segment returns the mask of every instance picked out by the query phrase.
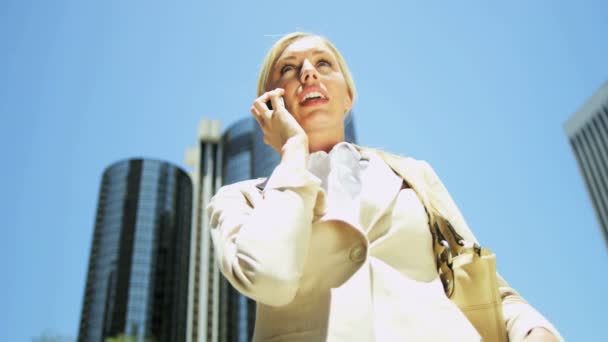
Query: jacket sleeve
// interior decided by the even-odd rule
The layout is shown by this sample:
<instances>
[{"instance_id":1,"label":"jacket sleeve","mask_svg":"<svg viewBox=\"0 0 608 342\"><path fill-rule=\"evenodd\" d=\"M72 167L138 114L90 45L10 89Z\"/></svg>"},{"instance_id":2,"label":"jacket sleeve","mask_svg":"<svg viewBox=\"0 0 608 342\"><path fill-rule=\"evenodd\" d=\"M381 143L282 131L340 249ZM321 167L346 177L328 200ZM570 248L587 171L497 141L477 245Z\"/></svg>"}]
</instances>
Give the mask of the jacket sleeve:
<instances>
[{"instance_id":1,"label":"jacket sleeve","mask_svg":"<svg viewBox=\"0 0 608 342\"><path fill-rule=\"evenodd\" d=\"M503 314L510 341L522 341L527 334L534 328L541 327L551 331L559 340L563 341L563 339L555 327L526 301L497 273L499 292L502 298L503 310ZM423 165L424 176L429 186L436 203L442 207L442 211L449 215L447 218L459 234L467 241L478 242L449 193L431 166L425 161L421 161Z\"/></svg>"},{"instance_id":2,"label":"jacket sleeve","mask_svg":"<svg viewBox=\"0 0 608 342\"><path fill-rule=\"evenodd\" d=\"M247 181L222 187L212 199L207 208L210 225L210 231L220 271L237 290L258 302L272 306L282 306L292 301L298 289L309 245L314 209L321 210L321 205L316 204L324 200L320 185L320 180L305 169L295 168L289 165L279 164L270 177L262 192L255 185L257 181Z\"/></svg>"}]
</instances>

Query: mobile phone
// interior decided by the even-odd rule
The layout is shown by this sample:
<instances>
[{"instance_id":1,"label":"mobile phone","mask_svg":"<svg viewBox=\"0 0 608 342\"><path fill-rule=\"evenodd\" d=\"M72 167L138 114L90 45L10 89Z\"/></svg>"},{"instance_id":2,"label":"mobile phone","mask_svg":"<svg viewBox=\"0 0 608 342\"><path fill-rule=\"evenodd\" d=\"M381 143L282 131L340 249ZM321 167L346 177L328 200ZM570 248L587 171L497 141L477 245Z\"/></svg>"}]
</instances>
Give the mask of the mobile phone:
<instances>
[{"instance_id":1,"label":"mobile phone","mask_svg":"<svg viewBox=\"0 0 608 342\"><path fill-rule=\"evenodd\" d=\"M268 100L266 103L267 107L271 110L273 110L273 109L272 105L271 100ZM282 96L278 98L280 99L280 100L284 105L284 101Z\"/></svg>"}]
</instances>

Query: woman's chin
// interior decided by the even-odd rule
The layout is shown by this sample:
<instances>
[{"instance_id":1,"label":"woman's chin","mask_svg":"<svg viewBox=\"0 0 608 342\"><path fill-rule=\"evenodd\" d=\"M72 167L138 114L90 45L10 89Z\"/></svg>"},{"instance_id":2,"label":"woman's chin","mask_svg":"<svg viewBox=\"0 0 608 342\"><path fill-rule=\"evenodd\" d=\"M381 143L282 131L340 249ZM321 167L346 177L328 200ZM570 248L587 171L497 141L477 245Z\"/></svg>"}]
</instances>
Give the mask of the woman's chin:
<instances>
[{"instance_id":1,"label":"woman's chin","mask_svg":"<svg viewBox=\"0 0 608 342\"><path fill-rule=\"evenodd\" d=\"M335 126L343 121L343 116L330 113L322 109L304 113L300 121L300 123L306 131L306 127L314 128L331 127Z\"/></svg>"},{"instance_id":2,"label":"woman's chin","mask_svg":"<svg viewBox=\"0 0 608 342\"><path fill-rule=\"evenodd\" d=\"M316 119L314 120L307 121L301 124L305 132L309 135L314 134L314 135L325 134L329 135L344 134L344 123L340 120Z\"/></svg>"}]
</instances>

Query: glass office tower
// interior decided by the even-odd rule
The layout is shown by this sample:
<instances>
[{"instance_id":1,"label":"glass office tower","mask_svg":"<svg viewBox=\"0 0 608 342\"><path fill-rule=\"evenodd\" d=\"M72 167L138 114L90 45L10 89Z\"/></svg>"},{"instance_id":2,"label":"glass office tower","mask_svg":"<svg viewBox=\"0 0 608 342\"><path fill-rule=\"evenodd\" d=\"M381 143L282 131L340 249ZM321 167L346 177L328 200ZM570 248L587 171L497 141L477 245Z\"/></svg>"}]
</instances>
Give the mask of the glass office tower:
<instances>
[{"instance_id":1,"label":"glass office tower","mask_svg":"<svg viewBox=\"0 0 608 342\"><path fill-rule=\"evenodd\" d=\"M273 160L274 155L259 155L255 158L254 148L255 142L253 133L258 123L250 117L238 121L229 127L222 136L223 156L222 185L229 184L252 178L254 167L259 163L266 163ZM226 280L222 277L220 288L220 326L219 341L230 342L251 341L255 316L255 302L237 292Z\"/></svg>"},{"instance_id":2,"label":"glass office tower","mask_svg":"<svg viewBox=\"0 0 608 342\"><path fill-rule=\"evenodd\" d=\"M192 203L192 186L189 176L182 170L166 162L144 159L131 159L114 163L103 172L80 323L78 341L103 342L108 338L123 335L136 337L137 341L184 341L186 332L188 276Z\"/></svg>"},{"instance_id":3,"label":"glass office tower","mask_svg":"<svg viewBox=\"0 0 608 342\"><path fill-rule=\"evenodd\" d=\"M595 212L605 239L608 246L608 82L606 82L565 124L564 127L584 180Z\"/></svg>"}]
</instances>

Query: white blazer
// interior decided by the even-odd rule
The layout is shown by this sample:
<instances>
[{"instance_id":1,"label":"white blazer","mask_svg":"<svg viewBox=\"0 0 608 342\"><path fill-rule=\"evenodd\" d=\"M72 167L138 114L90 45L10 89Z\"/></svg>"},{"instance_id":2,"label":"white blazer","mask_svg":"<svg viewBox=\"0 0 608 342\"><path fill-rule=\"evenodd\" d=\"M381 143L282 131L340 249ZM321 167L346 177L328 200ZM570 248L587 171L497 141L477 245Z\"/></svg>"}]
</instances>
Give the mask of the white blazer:
<instances>
[{"instance_id":1,"label":"white blazer","mask_svg":"<svg viewBox=\"0 0 608 342\"><path fill-rule=\"evenodd\" d=\"M359 212L328 208L320 180L307 170L280 163L269 178L245 181L222 187L208 206L213 244L221 272L237 290L257 302L254 341L480 341L478 333L456 306L445 295L436 268L427 214L418 194L388 167L383 159L388 155L357 146L362 158L370 160L362 180ZM449 195L428 163L410 158L391 156L410 176L406 183L416 182L418 191L422 189L442 198L448 209L448 218L465 239L476 241ZM519 341L534 327L542 326L559 335L553 326L500 278L505 321L511 341Z\"/></svg>"}]
</instances>

